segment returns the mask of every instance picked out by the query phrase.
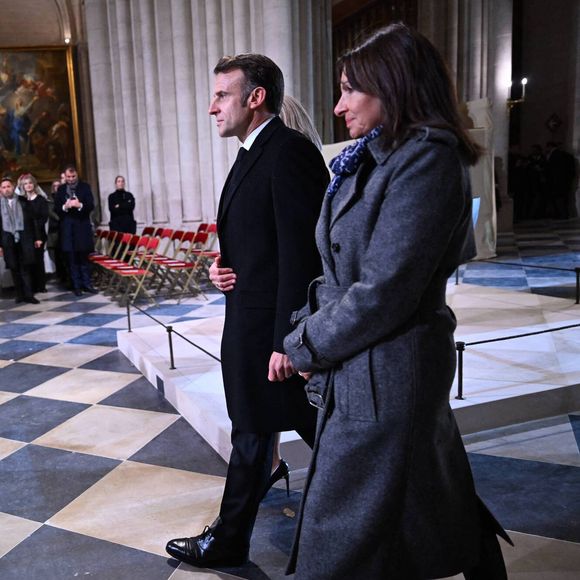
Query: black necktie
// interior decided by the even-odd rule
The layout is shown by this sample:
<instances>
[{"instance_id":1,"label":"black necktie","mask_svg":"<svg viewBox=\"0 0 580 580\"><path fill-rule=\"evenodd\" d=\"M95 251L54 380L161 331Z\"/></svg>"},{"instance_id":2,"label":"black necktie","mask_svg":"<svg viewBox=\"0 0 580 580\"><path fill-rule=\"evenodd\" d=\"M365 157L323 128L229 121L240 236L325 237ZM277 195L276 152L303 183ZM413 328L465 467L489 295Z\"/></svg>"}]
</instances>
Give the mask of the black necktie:
<instances>
[{"instance_id":1,"label":"black necktie","mask_svg":"<svg viewBox=\"0 0 580 580\"><path fill-rule=\"evenodd\" d=\"M240 172L243 165L243 161L245 156L248 152L244 147L240 147L235 161L232 167L232 174L231 178L230 183L237 183L238 177Z\"/></svg>"}]
</instances>

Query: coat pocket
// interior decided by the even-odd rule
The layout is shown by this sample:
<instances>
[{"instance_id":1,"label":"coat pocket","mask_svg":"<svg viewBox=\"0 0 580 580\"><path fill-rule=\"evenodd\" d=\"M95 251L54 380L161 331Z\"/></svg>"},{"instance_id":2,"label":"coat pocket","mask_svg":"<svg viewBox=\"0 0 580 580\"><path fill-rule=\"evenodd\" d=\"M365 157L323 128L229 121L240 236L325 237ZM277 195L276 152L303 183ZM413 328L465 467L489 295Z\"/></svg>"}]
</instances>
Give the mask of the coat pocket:
<instances>
[{"instance_id":1,"label":"coat pocket","mask_svg":"<svg viewBox=\"0 0 580 580\"><path fill-rule=\"evenodd\" d=\"M334 394L336 406L339 412L350 419L362 421L377 421L377 415L374 385L370 364L371 350L365 350L342 364L342 368L336 370L334 380Z\"/></svg>"}]
</instances>

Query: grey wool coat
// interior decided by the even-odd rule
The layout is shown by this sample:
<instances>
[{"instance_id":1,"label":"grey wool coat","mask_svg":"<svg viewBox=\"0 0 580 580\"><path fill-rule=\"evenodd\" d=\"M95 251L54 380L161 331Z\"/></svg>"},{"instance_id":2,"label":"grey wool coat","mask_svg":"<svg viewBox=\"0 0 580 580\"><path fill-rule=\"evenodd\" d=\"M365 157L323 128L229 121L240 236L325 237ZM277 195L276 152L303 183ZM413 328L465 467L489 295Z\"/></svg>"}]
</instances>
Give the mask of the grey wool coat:
<instances>
[{"instance_id":1,"label":"grey wool coat","mask_svg":"<svg viewBox=\"0 0 580 580\"><path fill-rule=\"evenodd\" d=\"M315 373L307 388L311 401L326 398L325 410L320 412L317 441L307 482L290 566L299 580L441 578L473 567L478 561L482 519L491 517L476 495L468 461L448 399L456 367L453 334L457 320L445 301L446 281L456 267L474 255L469 177L454 136L448 131L424 127L395 149L385 149L382 136L370 142L367 158L354 176L348 177L333 198L326 197L315 235L323 263L323 278L311 284L311 304L295 315L296 328L284 341L285 350L297 369Z\"/></svg>"}]
</instances>

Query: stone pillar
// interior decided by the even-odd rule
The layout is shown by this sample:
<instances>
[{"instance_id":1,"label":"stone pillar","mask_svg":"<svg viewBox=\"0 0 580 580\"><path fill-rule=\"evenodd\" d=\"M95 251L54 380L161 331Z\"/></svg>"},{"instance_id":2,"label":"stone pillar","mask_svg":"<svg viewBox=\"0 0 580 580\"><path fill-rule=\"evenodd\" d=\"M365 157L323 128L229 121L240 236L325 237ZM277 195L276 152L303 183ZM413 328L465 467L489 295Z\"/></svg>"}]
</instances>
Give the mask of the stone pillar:
<instances>
[{"instance_id":1,"label":"stone pillar","mask_svg":"<svg viewBox=\"0 0 580 580\"><path fill-rule=\"evenodd\" d=\"M235 139L221 139L207 112L213 85L213 68L222 55L253 51L265 53L278 63L285 75L287 92L301 99L325 135L330 111L331 78L330 47L330 0L311 0L304 2L289 0L107 0L86 0L86 23L90 57L90 72L93 97L98 171L102 194L101 205L106 208L106 195L112 191L116 174L126 175L128 188L136 195L136 216L140 224L192 228L199 222L215 220L221 189L238 149ZM102 221L106 223L109 218L105 210Z\"/></svg>"},{"instance_id":2,"label":"stone pillar","mask_svg":"<svg viewBox=\"0 0 580 580\"><path fill-rule=\"evenodd\" d=\"M493 135L493 150L496 174L503 206L498 214L498 231L512 230L512 201L507 195L507 159L509 139L509 117L506 105L508 87L511 80L512 44L512 0L419 0L418 28L436 45L447 61L458 88L459 101L469 101L488 97L492 105Z\"/></svg>"}]
</instances>

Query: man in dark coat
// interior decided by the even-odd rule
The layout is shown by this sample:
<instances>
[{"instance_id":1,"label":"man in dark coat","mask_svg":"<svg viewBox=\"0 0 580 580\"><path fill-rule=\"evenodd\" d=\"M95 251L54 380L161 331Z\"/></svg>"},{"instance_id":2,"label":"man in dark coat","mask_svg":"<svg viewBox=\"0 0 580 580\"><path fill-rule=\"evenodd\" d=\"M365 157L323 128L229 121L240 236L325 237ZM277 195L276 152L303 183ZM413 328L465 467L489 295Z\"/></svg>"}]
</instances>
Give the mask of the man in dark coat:
<instances>
[{"instance_id":1,"label":"man in dark coat","mask_svg":"<svg viewBox=\"0 0 580 580\"><path fill-rule=\"evenodd\" d=\"M570 207L572 199L573 187L576 169L574 157L569 153L563 150L560 143L554 142L548 142L546 148L546 181L547 193L553 209L551 217L558 219L568 219L570 216Z\"/></svg>"},{"instance_id":2,"label":"man in dark coat","mask_svg":"<svg viewBox=\"0 0 580 580\"><path fill-rule=\"evenodd\" d=\"M225 325L222 340L222 369L228 411L232 424L232 450L220 512L216 521L199 536L171 540L166 549L172 556L197 566L239 565L247 559L251 534L260 501L269 485L275 432L295 429L311 447L314 439L315 416L305 397L303 380L297 375L283 349L283 338L290 329L290 313L304 301L309 280L320 273L321 266L314 242L314 231L329 174L318 149L303 135L286 127L278 117L283 99L283 76L276 64L263 55L247 54L222 58L215 69L215 89L209 112L215 116L220 137L238 137L243 144L222 190L217 219L221 255L210 269L210 279L226 296Z\"/></svg>"},{"instance_id":3,"label":"man in dark coat","mask_svg":"<svg viewBox=\"0 0 580 580\"><path fill-rule=\"evenodd\" d=\"M33 295L32 278L32 272L35 261L35 241L40 240L40 233L35 226L35 220L31 214L29 205L23 197L14 195L14 185L10 178L4 177L0 182L0 245L6 266L11 272L15 289L15 299L16 303L26 302L34 304L40 303Z\"/></svg>"},{"instance_id":4,"label":"man in dark coat","mask_svg":"<svg viewBox=\"0 0 580 580\"><path fill-rule=\"evenodd\" d=\"M61 248L67 257L74 294L80 296L83 290L92 293L98 292L92 285L90 263L87 256L94 250L94 243L92 226L90 220L90 215L94 208L94 199L89 185L79 180L76 168L72 165L65 168L65 183L60 186L55 195L55 209L60 219L60 238Z\"/></svg>"}]
</instances>

